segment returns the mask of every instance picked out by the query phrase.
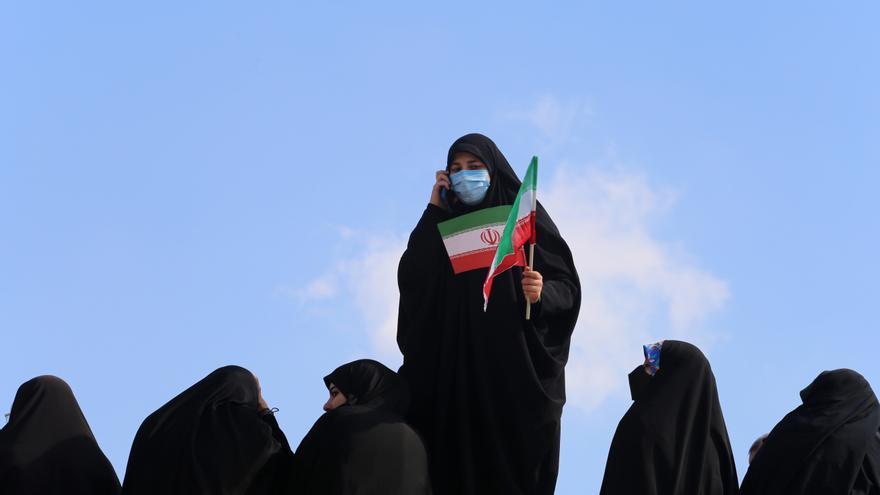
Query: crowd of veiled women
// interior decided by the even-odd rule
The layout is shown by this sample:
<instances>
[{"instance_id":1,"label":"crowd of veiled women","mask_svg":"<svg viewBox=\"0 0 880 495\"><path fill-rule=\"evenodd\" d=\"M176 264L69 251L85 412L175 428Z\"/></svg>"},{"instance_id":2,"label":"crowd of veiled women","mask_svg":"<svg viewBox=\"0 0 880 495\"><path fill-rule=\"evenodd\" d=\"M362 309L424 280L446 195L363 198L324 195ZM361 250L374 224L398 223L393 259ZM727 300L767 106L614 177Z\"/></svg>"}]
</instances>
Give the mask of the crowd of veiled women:
<instances>
[{"instance_id":1,"label":"crowd of veiled women","mask_svg":"<svg viewBox=\"0 0 880 495\"><path fill-rule=\"evenodd\" d=\"M218 494L430 494L432 490L427 450L422 438L405 420L411 397L404 379L377 361L359 360L339 367L324 379L330 395L323 414L293 452L261 394L258 378L244 368L230 365L216 370L159 408L143 422L134 439L123 484L97 444L68 384L54 376L35 377L19 387L6 425L0 432L0 494L65 494L75 495ZM633 403L620 422L610 448L601 494L879 494L880 486L880 406L868 383L856 372L845 369L823 372L800 393L803 403L783 418L768 434L760 437L749 453L750 465L740 488L711 368L700 350L689 343L671 340L645 347L646 360L629 375Z\"/></svg>"},{"instance_id":2,"label":"crowd of veiled women","mask_svg":"<svg viewBox=\"0 0 880 495\"><path fill-rule=\"evenodd\" d=\"M554 493L558 471L561 415L565 398L564 371L582 294L570 249L540 202L535 217L538 243L532 268L517 266L496 276L488 306L483 307L482 288L488 267L455 273L436 224L487 208L513 204L521 182L492 140L475 133L457 139L449 150L446 169L437 171L430 201L410 237L398 270L400 297L397 340L404 362L398 373L373 360L358 360L341 366L324 378L329 397L319 418L294 451L290 446L251 371L235 366L220 367L145 418L134 438L122 484L96 441L70 387L58 377L40 376L21 385L0 435L0 495L270 495L323 494L442 495L546 495ZM800 394L802 403L751 446L748 469L740 485L712 370L702 351L687 342L668 340L643 346L644 359L628 376L633 403L620 421L610 446L600 495L880 495L880 405L868 382L853 370L822 371ZM532 318L523 317L528 304Z\"/></svg>"}]
</instances>

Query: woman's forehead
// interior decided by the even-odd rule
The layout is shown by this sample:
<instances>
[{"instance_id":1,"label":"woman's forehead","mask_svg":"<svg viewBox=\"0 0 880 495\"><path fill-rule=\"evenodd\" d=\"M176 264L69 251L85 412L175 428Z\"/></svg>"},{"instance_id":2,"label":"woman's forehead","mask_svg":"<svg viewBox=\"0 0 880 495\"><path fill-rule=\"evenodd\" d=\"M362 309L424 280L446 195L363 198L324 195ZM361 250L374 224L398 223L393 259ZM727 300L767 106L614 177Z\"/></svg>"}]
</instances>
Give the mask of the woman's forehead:
<instances>
[{"instance_id":1,"label":"woman's forehead","mask_svg":"<svg viewBox=\"0 0 880 495\"><path fill-rule=\"evenodd\" d=\"M469 152L462 151L460 152L456 152L453 157L453 162L457 161L461 161L466 162L476 160L482 162L482 159L475 155Z\"/></svg>"}]
</instances>

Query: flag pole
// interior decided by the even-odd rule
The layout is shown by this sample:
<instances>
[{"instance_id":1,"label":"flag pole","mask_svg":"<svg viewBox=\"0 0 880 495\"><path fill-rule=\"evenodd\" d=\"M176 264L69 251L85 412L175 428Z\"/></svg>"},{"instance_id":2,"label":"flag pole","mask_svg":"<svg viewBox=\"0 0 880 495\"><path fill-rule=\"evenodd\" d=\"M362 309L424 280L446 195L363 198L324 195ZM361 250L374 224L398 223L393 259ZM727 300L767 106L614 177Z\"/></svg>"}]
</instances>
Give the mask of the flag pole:
<instances>
[{"instance_id":1,"label":"flag pole","mask_svg":"<svg viewBox=\"0 0 880 495\"><path fill-rule=\"evenodd\" d=\"M534 265L534 252L535 244L531 242L529 249L529 255L528 266L529 270L532 270ZM527 296L526 300L527 304L526 309L525 319L530 321L531 311L531 303Z\"/></svg>"},{"instance_id":2,"label":"flag pole","mask_svg":"<svg viewBox=\"0 0 880 495\"><path fill-rule=\"evenodd\" d=\"M537 217L536 219L537 189L535 189L532 195L531 214L533 214L531 228L531 238L528 263L529 270L534 270L534 251L536 243ZM527 302L525 319L530 321L531 311L531 303L527 296ZM533 159L537 167L537 158L536 155Z\"/></svg>"}]
</instances>

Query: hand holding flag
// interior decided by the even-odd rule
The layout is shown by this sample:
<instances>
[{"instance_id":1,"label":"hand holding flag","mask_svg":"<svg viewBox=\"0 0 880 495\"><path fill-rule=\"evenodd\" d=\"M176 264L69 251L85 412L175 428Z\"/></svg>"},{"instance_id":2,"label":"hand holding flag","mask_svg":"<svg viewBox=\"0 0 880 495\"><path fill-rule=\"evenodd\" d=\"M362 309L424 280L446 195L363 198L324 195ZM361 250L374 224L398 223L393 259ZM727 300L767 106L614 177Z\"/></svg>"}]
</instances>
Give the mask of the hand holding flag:
<instances>
[{"instance_id":1,"label":"hand holding flag","mask_svg":"<svg viewBox=\"0 0 880 495\"><path fill-rule=\"evenodd\" d=\"M522 275L522 286L527 302L533 304L539 302L543 286L543 279L540 273L526 266Z\"/></svg>"}]
</instances>

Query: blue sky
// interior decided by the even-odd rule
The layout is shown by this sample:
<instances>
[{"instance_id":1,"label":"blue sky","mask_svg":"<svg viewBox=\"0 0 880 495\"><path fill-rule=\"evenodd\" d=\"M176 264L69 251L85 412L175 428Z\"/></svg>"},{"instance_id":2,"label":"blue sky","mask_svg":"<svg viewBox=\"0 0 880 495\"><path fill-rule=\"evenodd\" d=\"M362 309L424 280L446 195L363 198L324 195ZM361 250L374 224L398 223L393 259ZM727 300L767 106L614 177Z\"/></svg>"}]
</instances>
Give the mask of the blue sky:
<instances>
[{"instance_id":1,"label":"blue sky","mask_svg":"<svg viewBox=\"0 0 880 495\"><path fill-rule=\"evenodd\" d=\"M482 131L494 139L521 174L533 153L540 156L539 194L574 250L585 287L585 303L573 342L558 494L597 492L611 435L629 403L625 375L640 359L640 343L669 336L701 344L713 365L741 477L749 443L798 403L798 392L821 370L849 366L880 384L875 352L880 243L877 186L880 181L880 36L875 27L880 8L870 2L709 5L696 3L512 5L508 3L421 5L161 3L18 3L0 5L0 337L0 403L10 404L18 384L37 374L59 374L71 383L102 446L122 475L133 435L145 415L216 367L234 362L255 370L291 441L296 444L322 410L322 376L346 360L369 355L396 365L393 337L396 262L403 241L420 215L451 140L467 132Z\"/></svg>"}]
</instances>

